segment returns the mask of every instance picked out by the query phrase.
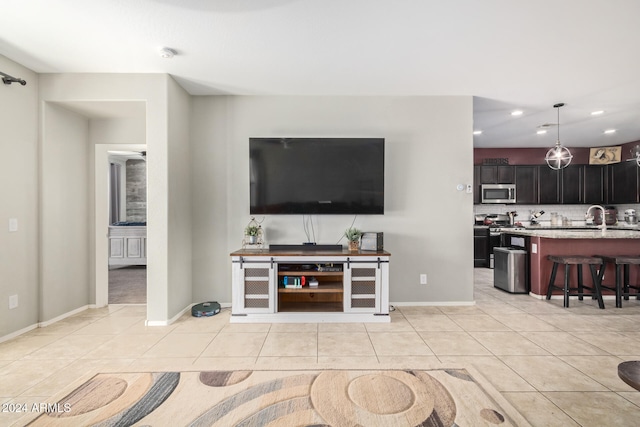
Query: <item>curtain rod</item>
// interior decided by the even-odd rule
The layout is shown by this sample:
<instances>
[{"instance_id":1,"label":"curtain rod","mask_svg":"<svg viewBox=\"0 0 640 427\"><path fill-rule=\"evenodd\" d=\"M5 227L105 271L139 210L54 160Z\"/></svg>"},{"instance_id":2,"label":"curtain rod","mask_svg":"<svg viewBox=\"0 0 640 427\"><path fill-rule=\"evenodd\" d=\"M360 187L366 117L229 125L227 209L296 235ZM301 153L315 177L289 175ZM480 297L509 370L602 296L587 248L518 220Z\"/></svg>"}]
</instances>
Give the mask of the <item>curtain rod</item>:
<instances>
[{"instance_id":1,"label":"curtain rod","mask_svg":"<svg viewBox=\"0 0 640 427\"><path fill-rule=\"evenodd\" d=\"M0 75L3 75L2 80L4 84L9 85L15 82L15 83L19 83L24 86L28 83L25 80L11 76L0 71Z\"/></svg>"}]
</instances>

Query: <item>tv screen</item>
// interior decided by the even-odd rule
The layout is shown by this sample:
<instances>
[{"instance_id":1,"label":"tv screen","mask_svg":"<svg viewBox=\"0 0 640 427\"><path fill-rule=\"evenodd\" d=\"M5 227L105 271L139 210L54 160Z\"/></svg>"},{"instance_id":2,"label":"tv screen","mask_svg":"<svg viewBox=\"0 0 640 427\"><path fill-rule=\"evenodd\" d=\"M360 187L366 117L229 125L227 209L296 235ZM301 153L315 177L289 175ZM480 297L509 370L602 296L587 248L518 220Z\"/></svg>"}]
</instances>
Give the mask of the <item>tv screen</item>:
<instances>
[{"instance_id":1,"label":"tv screen","mask_svg":"<svg viewBox=\"0 0 640 427\"><path fill-rule=\"evenodd\" d=\"M384 214L384 138L250 138L250 214Z\"/></svg>"}]
</instances>

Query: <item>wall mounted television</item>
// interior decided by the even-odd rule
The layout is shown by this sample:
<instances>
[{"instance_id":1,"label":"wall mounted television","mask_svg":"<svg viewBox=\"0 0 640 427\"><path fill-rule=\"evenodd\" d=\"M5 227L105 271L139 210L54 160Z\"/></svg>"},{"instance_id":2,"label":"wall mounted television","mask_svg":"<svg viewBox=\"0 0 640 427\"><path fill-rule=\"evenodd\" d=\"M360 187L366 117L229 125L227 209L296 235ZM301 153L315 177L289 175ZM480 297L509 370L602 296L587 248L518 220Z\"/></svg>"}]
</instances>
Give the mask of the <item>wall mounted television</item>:
<instances>
[{"instance_id":1,"label":"wall mounted television","mask_svg":"<svg viewBox=\"0 0 640 427\"><path fill-rule=\"evenodd\" d=\"M384 138L293 138L255 137L249 139L250 151L250 214L384 214Z\"/></svg>"}]
</instances>

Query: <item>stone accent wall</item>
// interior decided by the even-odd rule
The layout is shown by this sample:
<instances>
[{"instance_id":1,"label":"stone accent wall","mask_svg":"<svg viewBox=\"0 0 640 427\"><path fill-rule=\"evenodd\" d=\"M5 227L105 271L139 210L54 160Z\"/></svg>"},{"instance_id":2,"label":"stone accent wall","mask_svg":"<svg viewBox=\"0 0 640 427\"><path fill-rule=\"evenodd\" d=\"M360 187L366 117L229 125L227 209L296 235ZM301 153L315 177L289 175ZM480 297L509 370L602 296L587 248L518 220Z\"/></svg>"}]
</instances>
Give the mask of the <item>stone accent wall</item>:
<instances>
[{"instance_id":1,"label":"stone accent wall","mask_svg":"<svg viewBox=\"0 0 640 427\"><path fill-rule=\"evenodd\" d=\"M142 160L126 160L126 220L132 222L146 222L147 196L146 171L146 162Z\"/></svg>"}]
</instances>

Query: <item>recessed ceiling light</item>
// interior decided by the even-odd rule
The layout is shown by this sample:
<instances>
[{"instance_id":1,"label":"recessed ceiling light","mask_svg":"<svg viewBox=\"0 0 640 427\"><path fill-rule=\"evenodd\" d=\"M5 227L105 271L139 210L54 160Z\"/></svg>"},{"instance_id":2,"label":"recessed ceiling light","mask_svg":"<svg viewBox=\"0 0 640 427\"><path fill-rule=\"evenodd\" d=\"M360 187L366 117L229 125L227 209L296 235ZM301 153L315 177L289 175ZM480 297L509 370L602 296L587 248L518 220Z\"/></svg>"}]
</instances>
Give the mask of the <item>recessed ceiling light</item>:
<instances>
[{"instance_id":1,"label":"recessed ceiling light","mask_svg":"<svg viewBox=\"0 0 640 427\"><path fill-rule=\"evenodd\" d=\"M536 133L539 135L546 134L547 132L547 130L538 130Z\"/></svg>"},{"instance_id":2,"label":"recessed ceiling light","mask_svg":"<svg viewBox=\"0 0 640 427\"><path fill-rule=\"evenodd\" d=\"M482 133L482 131L480 130L475 130L477 131L473 131L473 135L481 135Z\"/></svg>"},{"instance_id":3,"label":"recessed ceiling light","mask_svg":"<svg viewBox=\"0 0 640 427\"><path fill-rule=\"evenodd\" d=\"M606 134L611 134L616 132L616 130L614 129L608 129L603 132Z\"/></svg>"},{"instance_id":4,"label":"recessed ceiling light","mask_svg":"<svg viewBox=\"0 0 640 427\"><path fill-rule=\"evenodd\" d=\"M598 115L600 115L604 113L604 110L599 110L591 112L592 117L593 116Z\"/></svg>"},{"instance_id":5,"label":"recessed ceiling light","mask_svg":"<svg viewBox=\"0 0 640 427\"><path fill-rule=\"evenodd\" d=\"M510 113L512 114L510 115L515 116L519 116L523 114L523 111L521 110L516 110Z\"/></svg>"},{"instance_id":6,"label":"recessed ceiling light","mask_svg":"<svg viewBox=\"0 0 640 427\"><path fill-rule=\"evenodd\" d=\"M173 58L177 53L175 50L167 47L161 47L158 52L162 58L169 59Z\"/></svg>"}]
</instances>

